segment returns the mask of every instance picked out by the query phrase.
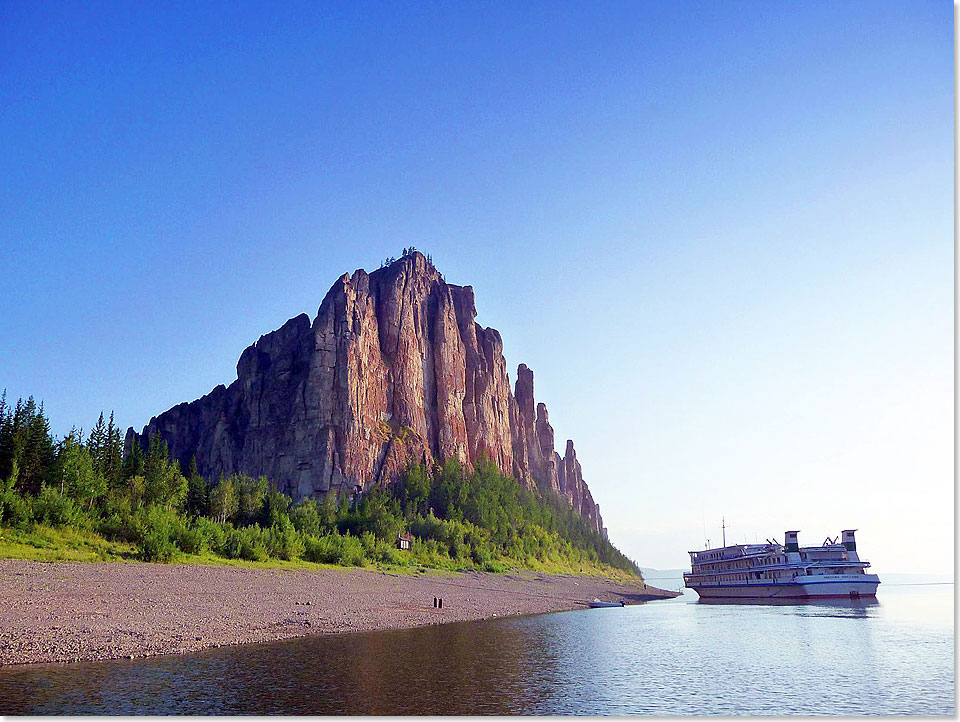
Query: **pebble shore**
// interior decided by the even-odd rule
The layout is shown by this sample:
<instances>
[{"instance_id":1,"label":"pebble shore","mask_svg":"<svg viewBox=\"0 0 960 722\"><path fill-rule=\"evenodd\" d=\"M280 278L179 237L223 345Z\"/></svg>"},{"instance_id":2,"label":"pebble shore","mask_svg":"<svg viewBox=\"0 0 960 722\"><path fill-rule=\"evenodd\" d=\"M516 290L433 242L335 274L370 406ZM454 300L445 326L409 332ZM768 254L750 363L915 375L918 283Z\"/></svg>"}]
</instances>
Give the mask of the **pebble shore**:
<instances>
[{"instance_id":1,"label":"pebble shore","mask_svg":"<svg viewBox=\"0 0 960 722\"><path fill-rule=\"evenodd\" d=\"M625 583L595 577L531 573L493 574L471 572L403 574L351 569L294 570L136 563L44 563L22 560L0 560L0 665L130 658L190 652L212 647L332 633L402 628L432 624L582 608L592 599L633 603L676 596L638 581ZM443 599L442 609L433 607L435 597Z\"/></svg>"}]
</instances>

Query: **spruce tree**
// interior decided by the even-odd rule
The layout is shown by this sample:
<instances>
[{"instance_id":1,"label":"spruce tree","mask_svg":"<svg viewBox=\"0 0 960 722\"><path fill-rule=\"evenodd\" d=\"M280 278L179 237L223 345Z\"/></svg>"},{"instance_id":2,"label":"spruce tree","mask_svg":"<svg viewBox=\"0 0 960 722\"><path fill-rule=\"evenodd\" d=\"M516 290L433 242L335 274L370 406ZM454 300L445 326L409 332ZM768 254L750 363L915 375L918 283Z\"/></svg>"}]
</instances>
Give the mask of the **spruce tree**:
<instances>
[{"instance_id":1,"label":"spruce tree","mask_svg":"<svg viewBox=\"0 0 960 722\"><path fill-rule=\"evenodd\" d=\"M6 397L6 391L4 388L0 402L0 479L7 479L11 473L13 461L14 428L13 427L13 411L7 402Z\"/></svg>"},{"instance_id":2,"label":"spruce tree","mask_svg":"<svg viewBox=\"0 0 960 722\"><path fill-rule=\"evenodd\" d=\"M209 512L209 490L205 479L199 474L195 456L193 456L188 467L188 476L187 474L188 486L187 509L192 516L206 516Z\"/></svg>"},{"instance_id":3,"label":"spruce tree","mask_svg":"<svg viewBox=\"0 0 960 722\"><path fill-rule=\"evenodd\" d=\"M142 447L138 436L133 436L130 450L124 459L122 476L124 481L128 481L135 476L141 476L144 472L144 457Z\"/></svg>"},{"instance_id":4,"label":"spruce tree","mask_svg":"<svg viewBox=\"0 0 960 722\"><path fill-rule=\"evenodd\" d=\"M55 474L55 445L50 433L49 422L45 415L43 404L37 406L32 396L24 403L22 427L17 430L20 437L19 443L15 443L15 457L18 461L20 470L18 484L21 490L36 495L45 483L50 482Z\"/></svg>"},{"instance_id":5,"label":"spruce tree","mask_svg":"<svg viewBox=\"0 0 960 722\"><path fill-rule=\"evenodd\" d=\"M95 471L102 474L104 469L104 452L106 445L107 430L102 410L97 421L90 433L87 443L87 448L93 463Z\"/></svg>"},{"instance_id":6,"label":"spruce tree","mask_svg":"<svg viewBox=\"0 0 960 722\"><path fill-rule=\"evenodd\" d=\"M106 434L106 443L103 455L103 467L101 471L109 486L114 487L120 484L122 476L123 450L123 442L119 427L115 424L113 411L111 411Z\"/></svg>"}]
</instances>

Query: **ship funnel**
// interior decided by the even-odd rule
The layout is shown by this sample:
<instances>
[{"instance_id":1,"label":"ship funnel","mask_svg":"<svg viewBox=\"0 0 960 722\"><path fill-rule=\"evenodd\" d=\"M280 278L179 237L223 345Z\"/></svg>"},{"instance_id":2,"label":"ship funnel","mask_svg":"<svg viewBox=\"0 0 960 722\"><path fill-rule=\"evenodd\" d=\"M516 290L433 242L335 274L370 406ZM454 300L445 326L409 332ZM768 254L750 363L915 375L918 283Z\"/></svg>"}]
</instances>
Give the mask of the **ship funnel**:
<instances>
[{"instance_id":1,"label":"ship funnel","mask_svg":"<svg viewBox=\"0 0 960 722\"><path fill-rule=\"evenodd\" d=\"M799 552L798 537L799 531L786 531L785 535L784 552Z\"/></svg>"},{"instance_id":2,"label":"ship funnel","mask_svg":"<svg viewBox=\"0 0 960 722\"><path fill-rule=\"evenodd\" d=\"M855 532L857 530L842 530L842 542L847 551L856 551Z\"/></svg>"}]
</instances>

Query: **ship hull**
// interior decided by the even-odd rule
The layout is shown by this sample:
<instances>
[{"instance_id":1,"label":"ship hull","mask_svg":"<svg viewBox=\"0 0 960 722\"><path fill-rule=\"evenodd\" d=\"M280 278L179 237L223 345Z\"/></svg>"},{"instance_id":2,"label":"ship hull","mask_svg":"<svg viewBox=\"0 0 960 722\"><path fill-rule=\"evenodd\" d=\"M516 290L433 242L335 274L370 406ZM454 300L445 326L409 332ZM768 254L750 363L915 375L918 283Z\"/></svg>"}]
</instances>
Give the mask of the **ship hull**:
<instances>
[{"instance_id":1,"label":"ship hull","mask_svg":"<svg viewBox=\"0 0 960 722\"><path fill-rule=\"evenodd\" d=\"M831 581L800 583L692 586L702 599L803 599L875 597L880 580Z\"/></svg>"}]
</instances>

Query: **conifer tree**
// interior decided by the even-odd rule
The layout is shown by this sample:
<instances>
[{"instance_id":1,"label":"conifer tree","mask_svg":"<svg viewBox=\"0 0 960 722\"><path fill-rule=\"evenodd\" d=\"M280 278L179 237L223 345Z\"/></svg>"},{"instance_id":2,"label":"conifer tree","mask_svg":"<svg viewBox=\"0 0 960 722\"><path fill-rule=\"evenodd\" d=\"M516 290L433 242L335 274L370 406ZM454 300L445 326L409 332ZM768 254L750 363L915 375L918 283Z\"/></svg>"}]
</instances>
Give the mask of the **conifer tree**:
<instances>
[{"instance_id":1,"label":"conifer tree","mask_svg":"<svg viewBox=\"0 0 960 722\"><path fill-rule=\"evenodd\" d=\"M106 444L103 456L103 464L102 473L110 487L115 487L120 483L122 475L123 451L123 443L119 427L115 424L113 411L111 411L107 427Z\"/></svg>"},{"instance_id":2,"label":"conifer tree","mask_svg":"<svg viewBox=\"0 0 960 722\"><path fill-rule=\"evenodd\" d=\"M168 454L168 446L159 434L155 434L150 438L149 447L144 464L143 476L145 480L146 498L147 502L166 506L176 509L181 508L186 501L188 488L187 479L180 474L178 461L169 461Z\"/></svg>"},{"instance_id":3,"label":"conifer tree","mask_svg":"<svg viewBox=\"0 0 960 722\"><path fill-rule=\"evenodd\" d=\"M124 460L122 477L125 482L136 476L141 476L144 472L144 457L142 447L138 436L134 436L132 440L131 447Z\"/></svg>"},{"instance_id":4,"label":"conifer tree","mask_svg":"<svg viewBox=\"0 0 960 722\"><path fill-rule=\"evenodd\" d=\"M14 452L14 458L18 461L19 467L18 485L22 491L37 494L45 483L51 481L55 471L55 445L50 433L49 422L45 415L42 402L38 407L32 395L22 407L22 418L15 435Z\"/></svg>"},{"instance_id":5,"label":"conifer tree","mask_svg":"<svg viewBox=\"0 0 960 722\"><path fill-rule=\"evenodd\" d=\"M192 456L189 464L187 477L188 483L187 512L194 516L206 516L209 512L209 490L205 479L199 474L195 456Z\"/></svg>"},{"instance_id":6,"label":"conifer tree","mask_svg":"<svg viewBox=\"0 0 960 722\"><path fill-rule=\"evenodd\" d=\"M106 441L107 431L104 419L104 415L101 410L97 421L90 433L87 443L87 448L95 469L99 473L103 473L104 461L104 452L106 445Z\"/></svg>"},{"instance_id":7,"label":"conifer tree","mask_svg":"<svg viewBox=\"0 0 960 722\"><path fill-rule=\"evenodd\" d=\"M13 416L13 411L7 402L6 397L6 391L5 388L0 398L0 479L6 479L9 477L14 459L13 450L14 439Z\"/></svg>"}]
</instances>

